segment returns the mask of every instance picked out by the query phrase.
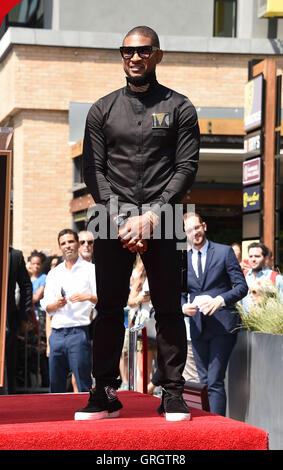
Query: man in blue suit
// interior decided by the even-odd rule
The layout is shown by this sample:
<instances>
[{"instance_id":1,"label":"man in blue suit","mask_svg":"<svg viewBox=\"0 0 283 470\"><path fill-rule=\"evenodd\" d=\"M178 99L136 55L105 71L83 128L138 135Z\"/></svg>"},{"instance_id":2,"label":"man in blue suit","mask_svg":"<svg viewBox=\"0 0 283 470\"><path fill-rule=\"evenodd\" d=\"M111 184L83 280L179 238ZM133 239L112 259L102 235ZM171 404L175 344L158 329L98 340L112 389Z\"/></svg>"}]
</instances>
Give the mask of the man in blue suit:
<instances>
[{"instance_id":1,"label":"man in blue suit","mask_svg":"<svg viewBox=\"0 0 283 470\"><path fill-rule=\"evenodd\" d=\"M226 395L224 385L225 375L229 359L237 338L236 329L239 323L239 318L236 313L235 304L247 294L248 288L243 274L232 248L228 246L207 240L206 235L207 226L198 214L188 213L183 216L188 243L192 248L188 250L187 283L187 292L183 292L183 314L190 316L190 331L193 351L200 382L208 385L209 402L211 412L225 416L226 408Z\"/></svg>"}]
</instances>

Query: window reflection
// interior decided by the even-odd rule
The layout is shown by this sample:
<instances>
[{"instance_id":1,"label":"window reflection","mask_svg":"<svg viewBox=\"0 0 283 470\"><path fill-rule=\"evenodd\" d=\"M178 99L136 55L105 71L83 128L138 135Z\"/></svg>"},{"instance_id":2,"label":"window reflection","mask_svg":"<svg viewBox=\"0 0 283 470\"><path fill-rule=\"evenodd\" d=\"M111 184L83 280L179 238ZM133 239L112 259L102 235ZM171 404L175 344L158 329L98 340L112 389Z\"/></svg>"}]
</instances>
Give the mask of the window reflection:
<instances>
[{"instance_id":1,"label":"window reflection","mask_svg":"<svg viewBox=\"0 0 283 470\"><path fill-rule=\"evenodd\" d=\"M23 0L12 8L6 16L4 20L0 29L0 39L6 31L10 26L23 27L39 28L43 28L44 24L44 0Z\"/></svg>"},{"instance_id":2,"label":"window reflection","mask_svg":"<svg viewBox=\"0 0 283 470\"><path fill-rule=\"evenodd\" d=\"M236 14L237 4L236 0L215 0L214 5L214 37L236 37Z\"/></svg>"}]
</instances>

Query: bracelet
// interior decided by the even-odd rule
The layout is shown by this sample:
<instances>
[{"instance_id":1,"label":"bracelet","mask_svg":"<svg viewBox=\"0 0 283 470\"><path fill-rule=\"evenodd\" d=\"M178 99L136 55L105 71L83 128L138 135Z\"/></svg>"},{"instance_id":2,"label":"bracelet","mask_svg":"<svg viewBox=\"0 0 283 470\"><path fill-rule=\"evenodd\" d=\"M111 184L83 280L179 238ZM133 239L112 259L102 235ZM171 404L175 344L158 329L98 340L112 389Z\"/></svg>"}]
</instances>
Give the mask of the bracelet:
<instances>
[{"instance_id":1,"label":"bracelet","mask_svg":"<svg viewBox=\"0 0 283 470\"><path fill-rule=\"evenodd\" d=\"M122 215L118 215L113 218L113 222L115 223L117 227L119 227L125 224L128 217L127 215L123 214Z\"/></svg>"}]
</instances>

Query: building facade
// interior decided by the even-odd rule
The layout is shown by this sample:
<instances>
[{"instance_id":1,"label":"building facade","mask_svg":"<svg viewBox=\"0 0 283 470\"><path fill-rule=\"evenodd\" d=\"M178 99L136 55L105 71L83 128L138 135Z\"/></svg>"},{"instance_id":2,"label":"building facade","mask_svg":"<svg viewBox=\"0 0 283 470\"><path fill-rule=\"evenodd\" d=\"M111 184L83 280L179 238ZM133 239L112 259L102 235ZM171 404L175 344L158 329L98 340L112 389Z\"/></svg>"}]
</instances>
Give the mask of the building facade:
<instances>
[{"instance_id":1,"label":"building facade","mask_svg":"<svg viewBox=\"0 0 283 470\"><path fill-rule=\"evenodd\" d=\"M34 2L23 0L7 16L0 29L0 126L14 127L13 148L13 190L12 207L13 247L22 249L26 257L34 249L57 252L57 233L63 228L72 226L77 229L84 228L88 209L93 203L81 178L81 152L85 116L92 103L100 97L124 85L125 81L118 49L126 32L138 24L146 24L159 32L164 59L157 69L157 78L161 83L188 96L197 108L201 131L201 148L200 165L195 184L187 196L188 202L194 203L207 220L212 238L224 242L241 241L242 197L242 163L244 156L243 145L244 87L248 79L248 67L251 60L272 57L276 59L279 75L283 68L283 18L258 18L259 1L253 0L202 0L201 5L194 1L177 0L173 2L157 0L153 3L147 0L141 3L135 0L111 1L84 0L82 8L75 0L41 0Z\"/></svg>"}]
</instances>

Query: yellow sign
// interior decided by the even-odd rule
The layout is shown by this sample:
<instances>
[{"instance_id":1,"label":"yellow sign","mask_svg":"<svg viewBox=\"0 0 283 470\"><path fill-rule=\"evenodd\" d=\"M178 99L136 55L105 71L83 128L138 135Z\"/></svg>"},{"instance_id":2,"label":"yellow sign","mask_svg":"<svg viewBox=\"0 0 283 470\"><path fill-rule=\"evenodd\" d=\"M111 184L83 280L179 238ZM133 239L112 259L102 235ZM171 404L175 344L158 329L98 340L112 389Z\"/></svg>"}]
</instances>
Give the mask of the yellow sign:
<instances>
[{"instance_id":1,"label":"yellow sign","mask_svg":"<svg viewBox=\"0 0 283 470\"><path fill-rule=\"evenodd\" d=\"M258 10L258 16L267 18L270 17L282 17L283 15L283 1L281 0L260 0Z\"/></svg>"},{"instance_id":2,"label":"yellow sign","mask_svg":"<svg viewBox=\"0 0 283 470\"><path fill-rule=\"evenodd\" d=\"M260 185L256 185L247 187L243 190L243 212L247 212L261 210L261 189Z\"/></svg>"},{"instance_id":3,"label":"yellow sign","mask_svg":"<svg viewBox=\"0 0 283 470\"><path fill-rule=\"evenodd\" d=\"M253 206L257 204L259 201L260 195L254 191L250 196L247 192L244 192L243 197L243 207L245 208L249 206Z\"/></svg>"},{"instance_id":4,"label":"yellow sign","mask_svg":"<svg viewBox=\"0 0 283 470\"><path fill-rule=\"evenodd\" d=\"M257 128L261 126L262 122L262 111L263 89L263 75L261 74L251 80L247 82L245 86L244 107L244 129L246 133Z\"/></svg>"},{"instance_id":5,"label":"yellow sign","mask_svg":"<svg viewBox=\"0 0 283 470\"><path fill-rule=\"evenodd\" d=\"M245 85L244 94L244 105L245 103L244 110L244 118L246 119L252 112L253 107L254 87L254 81L252 80Z\"/></svg>"}]
</instances>

